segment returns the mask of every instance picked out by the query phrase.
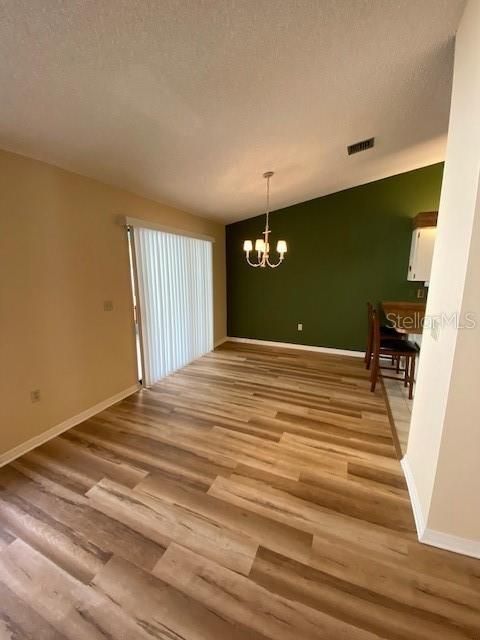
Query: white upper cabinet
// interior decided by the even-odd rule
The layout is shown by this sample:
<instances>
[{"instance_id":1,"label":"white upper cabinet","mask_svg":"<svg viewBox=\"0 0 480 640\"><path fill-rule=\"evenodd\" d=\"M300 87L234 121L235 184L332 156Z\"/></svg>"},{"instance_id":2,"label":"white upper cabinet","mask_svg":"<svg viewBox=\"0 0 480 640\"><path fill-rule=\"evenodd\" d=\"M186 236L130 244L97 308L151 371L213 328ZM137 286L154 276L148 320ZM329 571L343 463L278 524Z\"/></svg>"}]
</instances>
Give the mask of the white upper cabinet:
<instances>
[{"instance_id":1,"label":"white upper cabinet","mask_svg":"<svg viewBox=\"0 0 480 640\"><path fill-rule=\"evenodd\" d=\"M408 280L415 281L429 281L436 234L436 227L417 228L412 232L412 236L410 256L408 271Z\"/></svg>"},{"instance_id":2,"label":"white upper cabinet","mask_svg":"<svg viewBox=\"0 0 480 640\"><path fill-rule=\"evenodd\" d=\"M436 226L416 226L412 233L411 247L407 278L411 281L421 281L426 282L430 280L430 274L436 235ZM418 220L423 214L419 214L414 222Z\"/></svg>"}]
</instances>

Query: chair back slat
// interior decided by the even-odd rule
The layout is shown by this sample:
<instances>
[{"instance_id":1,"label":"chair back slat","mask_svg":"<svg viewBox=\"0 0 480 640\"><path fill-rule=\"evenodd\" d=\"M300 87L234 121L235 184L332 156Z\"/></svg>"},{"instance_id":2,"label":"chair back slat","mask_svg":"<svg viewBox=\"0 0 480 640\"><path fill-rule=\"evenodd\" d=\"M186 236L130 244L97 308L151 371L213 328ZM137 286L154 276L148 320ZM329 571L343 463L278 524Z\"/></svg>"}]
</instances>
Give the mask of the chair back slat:
<instances>
[{"instance_id":1,"label":"chair back slat","mask_svg":"<svg viewBox=\"0 0 480 640\"><path fill-rule=\"evenodd\" d=\"M372 346L372 350L375 358L379 354L380 350L381 342L380 317L380 314L378 309L372 309L372 325L373 329L372 333L373 335Z\"/></svg>"},{"instance_id":2,"label":"chair back slat","mask_svg":"<svg viewBox=\"0 0 480 640\"><path fill-rule=\"evenodd\" d=\"M373 348L373 305L369 302L367 302L367 338L365 356L364 360L368 369L370 366L371 359Z\"/></svg>"}]
</instances>

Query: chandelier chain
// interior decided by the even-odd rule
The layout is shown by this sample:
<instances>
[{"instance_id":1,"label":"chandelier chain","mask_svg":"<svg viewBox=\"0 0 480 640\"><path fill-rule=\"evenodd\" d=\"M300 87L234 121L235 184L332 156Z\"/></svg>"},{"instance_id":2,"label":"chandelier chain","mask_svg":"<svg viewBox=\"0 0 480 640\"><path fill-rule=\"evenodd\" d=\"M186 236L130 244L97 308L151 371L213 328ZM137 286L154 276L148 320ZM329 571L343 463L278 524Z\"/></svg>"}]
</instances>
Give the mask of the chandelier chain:
<instances>
[{"instance_id":1,"label":"chandelier chain","mask_svg":"<svg viewBox=\"0 0 480 640\"><path fill-rule=\"evenodd\" d=\"M267 177L267 194L266 199L267 197L266 208L266 227L268 230L269 224L270 202L270 180L271 176L269 174Z\"/></svg>"}]
</instances>

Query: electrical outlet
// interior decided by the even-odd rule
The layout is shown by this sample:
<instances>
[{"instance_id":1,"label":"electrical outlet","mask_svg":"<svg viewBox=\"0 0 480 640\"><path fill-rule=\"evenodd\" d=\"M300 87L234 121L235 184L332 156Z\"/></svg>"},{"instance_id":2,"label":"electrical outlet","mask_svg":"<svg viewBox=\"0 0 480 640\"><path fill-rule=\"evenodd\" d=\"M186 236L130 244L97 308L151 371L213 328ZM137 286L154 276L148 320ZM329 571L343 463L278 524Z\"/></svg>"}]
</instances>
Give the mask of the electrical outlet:
<instances>
[{"instance_id":1,"label":"electrical outlet","mask_svg":"<svg viewBox=\"0 0 480 640\"><path fill-rule=\"evenodd\" d=\"M41 398L40 397L40 390L36 389L38 390L33 390L30 392L31 402L34 403L39 402Z\"/></svg>"},{"instance_id":2,"label":"electrical outlet","mask_svg":"<svg viewBox=\"0 0 480 640\"><path fill-rule=\"evenodd\" d=\"M297 326L297 330L299 331L303 331L303 325L302 323L298 323Z\"/></svg>"},{"instance_id":3,"label":"electrical outlet","mask_svg":"<svg viewBox=\"0 0 480 640\"><path fill-rule=\"evenodd\" d=\"M425 293L423 288L419 288L418 290L417 288L417 299L421 299L424 298Z\"/></svg>"},{"instance_id":4,"label":"electrical outlet","mask_svg":"<svg viewBox=\"0 0 480 640\"><path fill-rule=\"evenodd\" d=\"M107 300L105 301L104 302L104 311L112 311L113 309L113 301L111 300Z\"/></svg>"}]
</instances>

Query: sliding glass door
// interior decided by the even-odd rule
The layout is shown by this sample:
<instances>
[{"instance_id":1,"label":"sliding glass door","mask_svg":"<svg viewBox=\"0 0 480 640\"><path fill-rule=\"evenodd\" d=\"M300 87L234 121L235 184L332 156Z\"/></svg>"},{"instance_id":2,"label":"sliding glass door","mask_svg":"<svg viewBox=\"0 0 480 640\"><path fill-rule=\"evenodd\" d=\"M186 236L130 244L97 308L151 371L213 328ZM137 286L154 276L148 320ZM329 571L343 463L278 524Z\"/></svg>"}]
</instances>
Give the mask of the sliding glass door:
<instances>
[{"instance_id":1,"label":"sliding glass door","mask_svg":"<svg viewBox=\"0 0 480 640\"><path fill-rule=\"evenodd\" d=\"M134 244L143 362L143 383L149 387L162 378L211 350L213 345L212 245L210 241L134 225Z\"/></svg>"}]
</instances>

